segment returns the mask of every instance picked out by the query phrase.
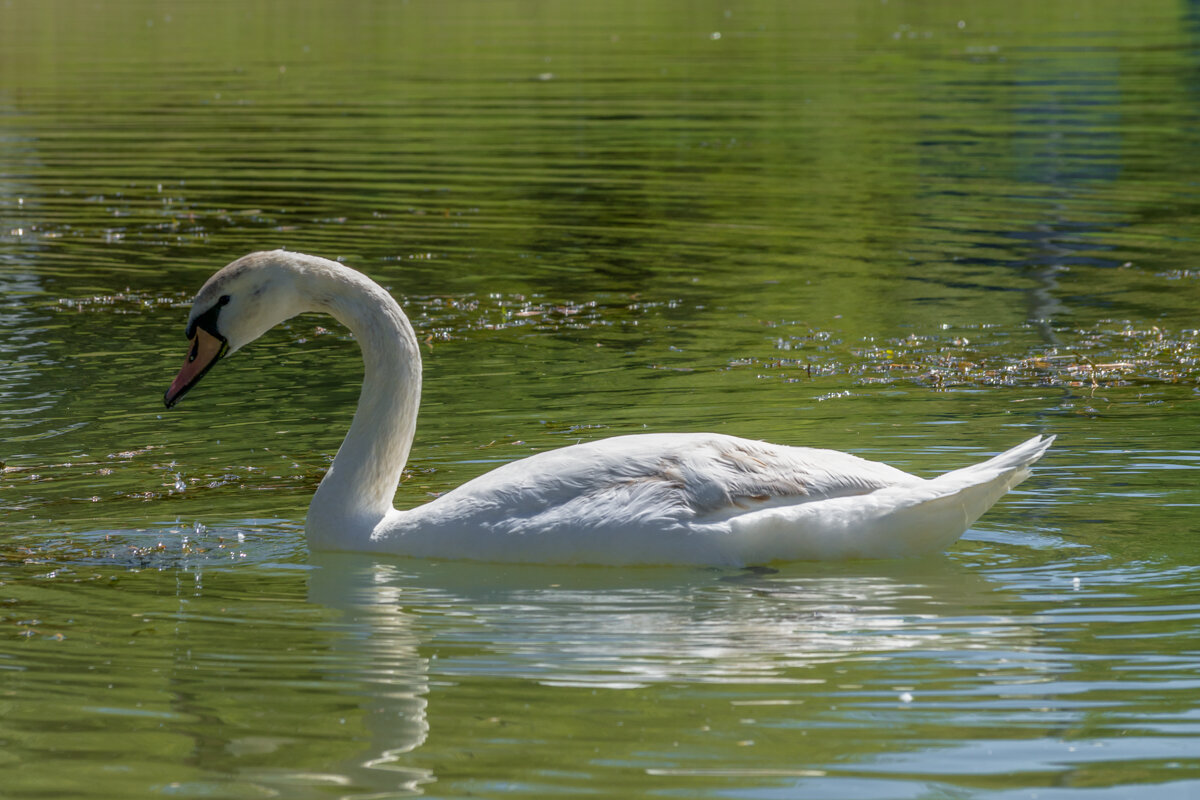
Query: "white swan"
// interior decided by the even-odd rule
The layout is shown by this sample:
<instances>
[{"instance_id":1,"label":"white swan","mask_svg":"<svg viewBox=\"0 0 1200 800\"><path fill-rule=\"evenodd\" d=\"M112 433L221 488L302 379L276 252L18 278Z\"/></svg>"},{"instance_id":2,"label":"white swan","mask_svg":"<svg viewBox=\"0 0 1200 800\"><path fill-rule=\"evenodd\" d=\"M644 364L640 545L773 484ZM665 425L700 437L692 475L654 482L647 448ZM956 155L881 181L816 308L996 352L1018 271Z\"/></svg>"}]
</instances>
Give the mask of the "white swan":
<instances>
[{"instance_id":1,"label":"white swan","mask_svg":"<svg viewBox=\"0 0 1200 800\"><path fill-rule=\"evenodd\" d=\"M420 396L421 362L416 335L399 305L385 290L362 274L330 260L281 250L247 255L215 273L196 295L187 326L190 354L163 399L170 408L226 353L238 350L284 320L309 311L330 313L351 330L361 346L366 373L351 428L311 502L306 527L310 544L317 549L372 551L423 557L542 563L743 565L792 560L898 557L940 551L951 544L1000 497L1026 477L1054 439L1036 437L985 462L925 480L886 465L831 450L789 447L717 434L652 434L621 436L545 452L497 468L417 508L396 511L392 501L413 440Z\"/></svg>"}]
</instances>

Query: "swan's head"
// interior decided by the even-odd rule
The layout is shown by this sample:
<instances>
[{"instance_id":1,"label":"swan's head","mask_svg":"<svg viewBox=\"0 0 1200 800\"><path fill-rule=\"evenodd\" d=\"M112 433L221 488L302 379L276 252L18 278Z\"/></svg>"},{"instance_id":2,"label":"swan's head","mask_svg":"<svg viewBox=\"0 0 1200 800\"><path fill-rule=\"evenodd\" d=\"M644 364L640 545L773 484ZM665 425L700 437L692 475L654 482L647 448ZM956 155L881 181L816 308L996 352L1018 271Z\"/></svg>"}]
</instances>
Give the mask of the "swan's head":
<instances>
[{"instance_id":1,"label":"swan's head","mask_svg":"<svg viewBox=\"0 0 1200 800\"><path fill-rule=\"evenodd\" d=\"M181 369L164 396L165 405L170 408L199 381L224 354L231 353L258 338L275 325L310 308L299 289L297 280L305 268L305 259L317 259L283 251L252 253L222 268L206 282L194 299L186 330L189 346L188 355Z\"/></svg>"}]
</instances>

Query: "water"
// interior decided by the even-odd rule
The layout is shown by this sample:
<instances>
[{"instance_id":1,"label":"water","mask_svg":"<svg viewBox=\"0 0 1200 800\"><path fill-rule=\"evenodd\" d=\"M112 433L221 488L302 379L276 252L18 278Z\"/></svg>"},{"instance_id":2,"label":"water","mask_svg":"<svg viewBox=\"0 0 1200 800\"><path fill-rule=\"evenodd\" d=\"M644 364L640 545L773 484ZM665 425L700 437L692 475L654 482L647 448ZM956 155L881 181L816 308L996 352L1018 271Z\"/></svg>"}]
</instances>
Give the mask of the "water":
<instances>
[{"instance_id":1,"label":"water","mask_svg":"<svg viewBox=\"0 0 1200 800\"><path fill-rule=\"evenodd\" d=\"M1200 148L1195 122L1200 11L1191 3L1013 6L947 3L292 3L153 3L0 5L0 755L3 797L560 797L568 794L756 798L1186 798L1200 793L1200 577L1196 566L1200 269L1193 258ZM416 445L396 503L411 506L497 464L553 446L634 431L706 430L845 449L927 475L976 460L1039 432L1060 438L1033 478L988 514L947 555L914 563L794 564L771 571L547 569L309 555L301 532L306 504L350 420L360 373L352 340L333 320L300 317L224 363L170 413L159 398L183 358L187 299L213 270L246 251L282 246L342 259L381 280L407 307L425 347L426 389Z\"/></svg>"}]
</instances>

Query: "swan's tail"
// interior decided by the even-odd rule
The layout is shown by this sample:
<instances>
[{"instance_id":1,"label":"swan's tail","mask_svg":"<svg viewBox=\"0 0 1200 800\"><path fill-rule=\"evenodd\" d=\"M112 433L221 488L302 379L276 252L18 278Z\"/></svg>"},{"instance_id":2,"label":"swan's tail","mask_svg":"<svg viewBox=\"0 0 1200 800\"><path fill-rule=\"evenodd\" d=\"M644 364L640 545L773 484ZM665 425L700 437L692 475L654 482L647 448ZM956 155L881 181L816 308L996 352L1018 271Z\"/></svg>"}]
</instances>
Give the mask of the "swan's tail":
<instances>
[{"instance_id":1,"label":"swan's tail","mask_svg":"<svg viewBox=\"0 0 1200 800\"><path fill-rule=\"evenodd\" d=\"M979 483L981 478L987 480L987 476L1009 475L1010 479L989 506L1001 495L1027 478L1030 474L1030 467L1044 455L1056 438L1052 435L1047 437L1036 436L986 461L944 474L932 480L936 482L968 481L973 484Z\"/></svg>"},{"instance_id":2,"label":"swan's tail","mask_svg":"<svg viewBox=\"0 0 1200 800\"><path fill-rule=\"evenodd\" d=\"M864 495L842 497L792 506L767 509L730 520L735 539L745 546L740 561L751 564L771 560L835 560L861 558L893 558L943 551L1007 492L1029 476L1031 466L1042 457L1056 437L1035 437L989 460L927 480L899 484Z\"/></svg>"}]
</instances>

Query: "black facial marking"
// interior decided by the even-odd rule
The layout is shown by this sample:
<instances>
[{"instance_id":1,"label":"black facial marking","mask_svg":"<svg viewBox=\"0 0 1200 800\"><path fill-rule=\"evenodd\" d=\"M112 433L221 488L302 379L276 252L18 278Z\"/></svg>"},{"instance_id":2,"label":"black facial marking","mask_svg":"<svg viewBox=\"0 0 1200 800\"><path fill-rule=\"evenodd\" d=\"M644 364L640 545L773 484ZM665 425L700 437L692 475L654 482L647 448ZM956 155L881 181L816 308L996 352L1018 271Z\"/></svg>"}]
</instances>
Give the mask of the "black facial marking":
<instances>
[{"instance_id":1,"label":"black facial marking","mask_svg":"<svg viewBox=\"0 0 1200 800\"><path fill-rule=\"evenodd\" d=\"M226 338L220 334L217 328L218 316L221 308L230 301L230 295L222 295L217 302L205 312L194 319L188 326L185 333L187 338L192 339L195 335L196 329L200 328L224 342Z\"/></svg>"}]
</instances>

